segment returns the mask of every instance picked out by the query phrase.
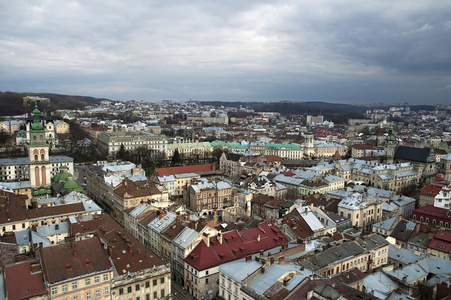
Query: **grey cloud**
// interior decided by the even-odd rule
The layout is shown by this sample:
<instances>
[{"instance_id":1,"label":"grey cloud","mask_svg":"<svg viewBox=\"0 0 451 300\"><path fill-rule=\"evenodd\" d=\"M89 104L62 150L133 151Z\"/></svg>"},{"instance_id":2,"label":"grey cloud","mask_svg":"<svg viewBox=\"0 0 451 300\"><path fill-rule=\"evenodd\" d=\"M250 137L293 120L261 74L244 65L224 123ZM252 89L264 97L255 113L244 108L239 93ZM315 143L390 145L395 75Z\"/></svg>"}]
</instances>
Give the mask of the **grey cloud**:
<instances>
[{"instance_id":1,"label":"grey cloud","mask_svg":"<svg viewBox=\"0 0 451 300\"><path fill-rule=\"evenodd\" d=\"M450 38L451 24L448 17L451 13L451 1L305 1L140 1L49 1L4 1L0 6L0 89L70 93L124 99L139 98L153 100L168 98L182 100L191 98L235 100L298 100L309 99L351 101L396 101L401 98L421 103L425 94L439 102L449 99L449 85L451 75Z\"/></svg>"}]
</instances>

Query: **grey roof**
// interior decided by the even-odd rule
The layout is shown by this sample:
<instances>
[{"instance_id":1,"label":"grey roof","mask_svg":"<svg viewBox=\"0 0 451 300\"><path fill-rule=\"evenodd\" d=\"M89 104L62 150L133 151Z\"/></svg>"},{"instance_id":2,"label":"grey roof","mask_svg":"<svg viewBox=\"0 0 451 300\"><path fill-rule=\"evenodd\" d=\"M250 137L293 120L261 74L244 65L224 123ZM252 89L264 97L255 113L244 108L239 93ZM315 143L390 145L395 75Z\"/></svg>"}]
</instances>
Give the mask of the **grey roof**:
<instances>
[{"instance_id":1,"label":"grey roof","mask_svg":"<svg viewBox=\"0 0 451 300\"><path fill-rule=\"evenodd\" d=\"M186 228L182 230L182 231L173 241L173 243L179 246L183 249L184 249L198 236L199 232L191 228L187 227Z\"/></svg>"},{"instance_id":2,"label":"grey roof","mask_svg":"<svg viewBox=\"0 0 451 300\"><path fill-rule=\"evenodd\" d=\"M29 245L30 243L30 239L29 230L27 229L24 230L15 232L15 234L16 244L20 246L23 245Z\"/></svg>"},{"instance_id":3,"label":"grey roof","mask_svg":"<svg viewBox=\"0 0 451 300\"><path fill-rule=\"evenodd\" d=\"M62 222L60 223L37 226L36 228L36 232L43 237L59 234L65 233L69 233L69 228L67 223L66 222Z\"/></svg>"},{"instance_id":4,"label":"grey roof","mask_svg":"<svg viewBox=\"0 0 451 300\"><path fill-rule=\"evenodd\" d=\"M408 220L400 220L390 235L392 237L396 239L405 242L407 242L413 234L415 230L417 224L413 222Z\"/></svg>"},{"instance_id":5,"label":"grey roof","mask_svg":"<svg viewBox=\"0 0 451 300\"><path fill-rule=\"evenodd\" d=\"M364 278L364 286L367 294L373 295L381 299L386 299L390 293L397 289L398 285L387 276L383 273L379 271L369 275Z\"/></svg>"},{"instance_id":6,"label":"grey roof","mask_svg":"<svg viewBox=\"0 0 451 300\"><path fill-rule=\"evenodd\" d=\"M303 266L311 270L317 270L341 260L367 252L387 244L389 243L382 237L377 234L373 233L366 236L362 238L356 238L356 240L348 242L342 244L328 249L318 254L308 258L300 263Z\"/></svg>"},{"instance_id":7,"label":"grey roof","mask_svg":"<svg viewBox=\"0 0 451 300\"><path fill-rule=\"evenodd\" d=\"M150 207L150 204L146 203L142 203L138 205L128 214L132 217L135 218L136 218L143 213L146 209Z\"/></svg>"},{"instance_id":8,"label":"grey roof","mask_svg":"<svg viewBox=\"0 0 451 300\"><path fill-rule=\"evenodd\" d=\"M412 264L402 268L386 272L386 274L391 276L395 278L399 281L404 281L409 284L411 284L415 281L427 276L428 274L420 265L416 264Z\"/></svg>"},{"instance_id":9,"label":"grey roof","mask_svg":"<svg viewBox=\"0 0 451 300\"><path fill-rule=\"evenodd\" d=\"M403 263L404 264L410 264L416 262L425 257L425 255L417 255L412 251L404 248L400 248L398 249L393 245L389 245L389 251L388 255L390 259L398 261Z\"/></svg>"},{"instance_id":10,"label":"grey roof","mask_svg":"<svg viewBox=\"0 0 451 300\"><path fill-rule=\"evenodd\" d=\"M284 288L290 291L294 289L300 282L311 275L313 275L311 271L305 269L301 271L301 267L297 265L289 264L271 264L266 270L264 274L260 274L248 283L248 288L254 290L257 294L261 295L275 284L282 277L288 272L296 272L296 275L288 281L287 286L283 286L280 283L280 288Z\"/></svg>"},{"instance_id":11,"label":"grey roof","mask_svg":"<svg viewBox=\"0 0 451 300\"><path fill-rule=\"evenodd\" d=\"M394 217L389 219L373 224L373 227L380 228L386 230L390 230L393 226L397 220L398 218L399 217Z\"/></svg>"},{"instance_id":12,"label":"grey roof","mask_svg":"<svg viewBox=\"0 0 451 300\"><path fill-rule=\"evenodd\" d=\"M39 233L33 231L31 232L32 236L32 240L33 244L38 244L38 246L41 242L43 247L48 247L52 246L52 244L49 239L45 237L40 235Z\"/></svg>"},{"instance_id":13,"label":"grey roof","mask_svg":"<svg viewBox=\"0 0 451 300\"><path fill-rule=\"evenodd\" d=\"M429 256L426 257L418 261L417 264L420 266L428 273L436 275L448 275L450 274L451 266L451 261L445 259Z\"/></svg>"},{"instance_id":14,"label":"grey roof","mask_svg":"<svg viewBox=\"0 0 451 300\"><path fill-rule=\"evenodd\" d=\"M254 260L246 261L240 258L240 260L227 263L223 264L219 267L219 271L232 279L237 282L240 283L256 271L262 267L261 263Z\"/></svg>"},{"instance_id":15,"label":"grey roof","mask_svg":"<svg viewBox=\"0 0 451 300\"><path fill-rule=\"evenodd\" d=\"M176 221L177 217L177 215L171 212L168 212L163 218L159 219L155 219L147 225L150 228L155 231L159 233Z\"/></svg>"},{"instance_id":16,"label":"grey roof","mask_svg":"<svg viewBox=\"0 0 451 300\"><path fill-rule=\"evenodd\" d=\"M428 233L422 232L421 231L417 233L408 241L408 244L414 245L418 247L427 248L428 245L432 239L432 237L430 237Z\"/></svg>"}]
</instances>

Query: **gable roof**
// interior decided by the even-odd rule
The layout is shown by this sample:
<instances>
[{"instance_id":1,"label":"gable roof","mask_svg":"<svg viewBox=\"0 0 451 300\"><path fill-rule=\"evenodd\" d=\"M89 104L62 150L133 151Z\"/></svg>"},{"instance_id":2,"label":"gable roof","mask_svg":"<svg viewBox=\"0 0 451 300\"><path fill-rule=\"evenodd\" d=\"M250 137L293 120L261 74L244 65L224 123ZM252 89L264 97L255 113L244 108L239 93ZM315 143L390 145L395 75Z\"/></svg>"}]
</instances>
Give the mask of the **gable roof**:
<instances>
[{"instance_id":1,"label":"gable roof","mask_svg":"<svg viewBox=\"0 0 451 300\"><path fill-rule=\"evenodd\" d=\"M108 259L98 238L89 239L43 248L41 249L42 257L42 262L47 282L51 284L77 277L83 276L97 272L109 271L112 267Z\"/></svg>"},{"instance_id":2,"label":"gable roof","mask_svg":"<svg viewBox=\"0 0 451 300\"><path fill-rule=\"evenodd\" d=\"M235 230L213 236L209 236L204 232L204 238L209 239L210 247L204 242L199 243L184 260L184 261L197 270L202 270L217 266L232 261L242 258L250 254L256 253L262 250L266 250L280 246L288 242L287 238L277 226L271 223L261 222L258 227L249 229L239 232ZM222 235L222 244L220 241Z\"/></svg>"},{"instance_id":3,"label":"gable roof","mask_svg":"<svg viewBox=\"0 0 451 300\"><path fill-rule=\"evenodd\" d=\"M404 146L399 146L396 151L394 155L394 159L399 159L411 161L422 162L428 162L428 157L430 153L430 148L419 148Z\"/></svg>"},{"instance_id":4,"label":"gable roof","mask_svg":"<svg viewBox=\"0 0 451 300\"><path fill-rule=\"evenodd\" d=\"M156 168L155 171L158 176L163 176L180 174L187 173L194 173L203 172L214 171L216 170L216 166L215 162L210 164L191 165L187 166L170 167L164 168Z\"/></svg>"},{"instance_id":5,"label":"gable roof","mask_svg":"<svg viewBox=\"0 0 451 300\"><path fill-rule=\"evenodd\" d=\"M43 295L47 294L47 290L45 285L42 271L40 269L40 262L38 258L34 260L26 261L5 267L5 280L8 299L14 300L17 299L28 299L39 295ZM32 265L39 265L38 270L35 271L32 267Z\"/></svg>"}]
</instances>

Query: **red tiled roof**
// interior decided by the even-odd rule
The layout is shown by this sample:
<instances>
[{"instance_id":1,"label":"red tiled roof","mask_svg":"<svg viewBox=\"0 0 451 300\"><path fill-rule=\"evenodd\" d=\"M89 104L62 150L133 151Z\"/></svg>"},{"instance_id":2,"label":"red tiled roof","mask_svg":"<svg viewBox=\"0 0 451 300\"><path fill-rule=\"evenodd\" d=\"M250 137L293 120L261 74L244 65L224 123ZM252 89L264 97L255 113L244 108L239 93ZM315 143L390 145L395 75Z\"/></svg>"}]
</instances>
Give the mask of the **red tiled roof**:
<instances>
[{"instance_id":1,"label":"red tiled roof","mask_svg":"<svg viewBox=\"0 0 451 300\"><path fill-rule=\"evenodd\" d=\"M71 224L71 236L82 235L88 235L94 233L102 239L102 242L107 244L109 249L108 255L111 259L119 275L123 275L124 271L132 273L151 268L154 266L160 266L166 264L158 256L146 247L109 216L105 214L95 215L79 217L76 223Z\"/></svg>"},{"instance_id":2,"label":"red tiled roof","mask_svg":"<svg viewBox=\"0 0 451 300\"><path fill-rule=\"evenodd\" d=\"M155 171L158 176L164 176L180 174L187 173L194 173L199 172L214 171L216 170L216 166L215 162L210 164L193 165L187 166L170 167L164 168L156 168Z\"/></svg>"},{"instance_id":3,"label":"red tiled roof","mask_svg":"<svg viewBox=\"0 0 451 300\"><path fill-rule=\"evenodd\" d=\"M265 155L267 163L268 162L274 162L276 161L280 162L281 160L280 156L274 155Z\"/></svg>"},{"instance_id":4,"label":"red tiled roof","mask_svg":"<svg viewBox=\"0 0 451 300\"><path fill-rule=\"evenodd\" d=\"M203 242L199 243L185 259L185 262L198 270L203 270L245 257L250 254L256 253L262 250L267 250L279 246L288 242L288 240L279 228L271 223L261 222L258 227L239 232L236 230L222 233L222 243L219 243L217 236L209 237L210 241L210 248ZM261 240L256 240L259 235Z\"/></svg>"},{"instance_id":5,"label":"red tiled roof","mask_svg":"<svg viewBox=\"0 0 451 300\"><path fill-rule=\"evenodd\" d=\"M442 188L448 184L450 183L446 181L437 181L439 182L435 182L425 185L421 191L420 194L426 196L434 197L440 192Z\"/></svg>"},{"instance_id":6,"label":"red tiled roof","mask_svg":"<svg viewBox=\"0 0 451 300\"><path fill-rule=\"evenodd\" d=\"M110 269L111 265L98 238L92 238L90 239L82 240L69 243L42 248L42 262L47 281L49 283L54 283L96 272L106 271Z\"/></svg>"},{"instance_id":7,"label":"red tiled roof","mask_svg":"<svg viewBox=\"0 0 451 300\"><path fill-rule=\"evenodd\" d=\"M428 245L428 248L438 251L446 253L451 253L451 232L449 232L441 230L436 233L434 237Z\"/></svg>"},{"instance_id":8,"label":"red tiled roof","mask_svg":"<svg viewBox=\"0 0 451 300\"><path fill-rule=\"evenodd\" d=\"M290 171L285 172L279 173L286 176L291 176L292 177L296 175L296 174Z\"/></svg>"},{"instance_id":9,"label":"red tiled roof","mask_svg":"<svg viewBox=\"0 0 451 300\"><path fill-rule=\"evenodd\" d=\"M26 261L5 267L5 275L6 287L8 299L12 300L21 299L28 299L35 296L43 295L47 294L47 290L44 282L43 273L39 271L31 273L31 264L41 264L39 259L34 260Z\"/></svg>"}]
</instances>

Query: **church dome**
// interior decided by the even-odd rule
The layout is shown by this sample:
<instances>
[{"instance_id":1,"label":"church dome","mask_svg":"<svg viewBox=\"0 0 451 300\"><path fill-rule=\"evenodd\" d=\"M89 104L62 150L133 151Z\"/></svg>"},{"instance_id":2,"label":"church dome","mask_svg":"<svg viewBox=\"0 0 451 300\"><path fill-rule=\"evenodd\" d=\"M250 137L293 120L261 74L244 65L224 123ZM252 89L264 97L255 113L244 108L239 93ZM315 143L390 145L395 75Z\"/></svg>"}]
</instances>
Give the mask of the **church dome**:
<instances>
[{"instance_id":1,"label":"church dome","mask_svg":"<svg viewBox=\"0 0 451 300\"><path fill-rule=\"evenodd\" d=\"M444 174L438 173L435 177L436 181L443 181L445 178Z\"/></svg>"}]
</instances>

